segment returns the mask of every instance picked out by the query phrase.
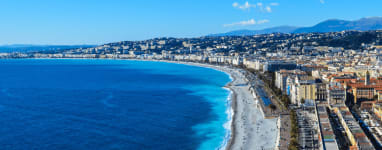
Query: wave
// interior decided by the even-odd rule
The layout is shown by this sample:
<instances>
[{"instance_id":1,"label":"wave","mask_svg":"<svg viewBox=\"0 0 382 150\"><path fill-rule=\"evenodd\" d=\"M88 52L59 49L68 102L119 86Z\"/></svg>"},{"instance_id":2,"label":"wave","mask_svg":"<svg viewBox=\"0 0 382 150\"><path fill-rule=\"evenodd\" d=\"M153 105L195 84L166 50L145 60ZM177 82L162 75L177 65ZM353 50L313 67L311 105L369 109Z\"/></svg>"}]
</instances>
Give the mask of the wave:
<instances>
[{"instance_id":1,"label":"wave","mask_svg":"<svg viewBox=\"0 0 382 150\"><path fill-rule=\"evenodd\" d=\"M109 107L116 107L116 105L110 103L109 101L112 99L113 99L114 95L113 97L113 94L110 94L105 98L100 101L106 106Z\"/></svg>"},{"instance_id":2,"label":"wave","mask_svg":"<svg viewBox=\"0 0 382 150\"><path fill-rule=\"evenodd\" d=\"M1 90L1 94L2 93L6 94L4 95L10 98L17 98L15 99L20 98L22 97L18 96L17 96L9 92L10 91L6 88L4 88Z\"/></svg>"},{"instance_id":3,"label":"wave","mask_svg":"<svg viewBox=\"0 0 382 150\"><path fill-rule=\"evenodd\" d=\"M227 118L227 122L223 125L226 130L226 133L224 139L221 144L217 149L220 150L225 150L231 138L232 131L231 126L232 128L232 124L234 113L232 106L232 101L233 91L232 91L228 88L223 88L227 90L231 92L230 93L227 98L226 105L227 109L226 110Z\"/></svg>"},{"instance_id":4,"label":"wave","mask_svg":"<svg viewBox=\"0 0 382 150\"><path fill-rule=\"evenodd\" d=\"M225 150L228 145L230 140L231 140L232 130L232 128L231 130L233 120L234 112L232 106L233 95L233 91L229 88L226 86L234 81L234 79L230 73L228 73L225 67L219 66L218 67L209 65L191 64L186 64L184 65L188 65L200 67L210 69L223 73L229 77L229 82L223 87L222 88L227 91L229 91L229 93L226 99L225 113L227 117L227 118L226 122L222 125L224 127L225 131L224 139L221 142L218 147L214 148L217 150Z\"/></svg>"}]
</instances>

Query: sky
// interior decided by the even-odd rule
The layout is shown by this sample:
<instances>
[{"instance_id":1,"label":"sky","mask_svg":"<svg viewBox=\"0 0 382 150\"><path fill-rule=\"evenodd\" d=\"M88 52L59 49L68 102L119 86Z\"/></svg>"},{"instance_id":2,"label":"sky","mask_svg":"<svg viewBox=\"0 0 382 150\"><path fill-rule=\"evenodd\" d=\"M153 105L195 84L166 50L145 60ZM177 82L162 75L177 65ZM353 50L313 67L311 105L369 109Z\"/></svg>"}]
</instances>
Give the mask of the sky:
<instances>
[{"instance_id":1,"label":"sky","mask_svg":"<svg viewBox=\"0 0 382 150\"><path fill-rule=\"evenodd\" d=\"M99 44L129 40L133 41L161 37L197 37L215 33L221 33L241 29L248 29L255 30L284 25L299 26L311 26L328 19L336 19L355 20L365 17L381 16L382 0L258 0L0 0L0 45L19 44L40 44L56 45Z\"/></svg>"}]
</instances>

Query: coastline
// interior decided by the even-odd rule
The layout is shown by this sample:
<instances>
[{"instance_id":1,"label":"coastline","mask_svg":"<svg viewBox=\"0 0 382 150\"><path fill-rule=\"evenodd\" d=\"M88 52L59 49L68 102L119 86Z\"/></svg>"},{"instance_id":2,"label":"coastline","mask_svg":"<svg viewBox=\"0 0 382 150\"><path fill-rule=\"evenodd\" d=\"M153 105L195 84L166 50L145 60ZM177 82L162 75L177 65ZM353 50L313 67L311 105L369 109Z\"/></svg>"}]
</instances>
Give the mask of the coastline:
<instances>
[{"instance_id":1,"label":"coastline","mask_svg":"<svg viewBox=\"0 0 382 150\"><path fill-rule=\"evenodd\" d=\"M278 118L272 119L265 119L262 110L258 107L260 107L255 98L250 91L245 75L240 72L244 71L237 68L232 68L225 66L220 66L216 65L199 63L189 62L170 61L160 60L141 60L137 59L136 61L153 61L170 63L174 63L208 68L223 72L229 75L232 81L223 86L231 91L231 103L232 115L231 120L227 121L231 123L230 127L230 136L227 143L225 139L222 143L226 145L219 148L221 149L230 150L248 149L263 150L273 150L276 146L278 133L277 126Z\"/></svg>"},{"instance_id":2,"label":"coastline","mask_svg":"<svg viewBox=\"0 0 382 150\"><path fill-rule=\"evenodd\" d=\"M226 88L230 89L231 93L231 107L232 111L230 135L229 139L225 146L220 148L227 150L252 149L259 150L272 150L276 147L278 131L277 128L277 118L273 119L265 119L262 110L258 107L260 107L255 98L249 90L249 85L245 79L245 75L240 71L244 71L237 68L230 68L226 66L219 66L210 64L206 64L190 62L166 61L160 60L160 62L175 63L187 65L191 65L201 67L205 67L223 72L229 75L232 81L226 84ZM144 60L147 61L152 61L150 60Z\"/></svg>"},{"instance_id":3,"label":"coastline","mask_svg":"<svg viewBox=\"0 0 382 150\"><path fill-rule=\"evenodd\" d=\"M236 114L237 110L236 106L237 101L236 96L237 98L237 93L232 89L233 83L237 80L235 76L234 77L232 73L233 69L221 66L217 66L208 64L195 63L189 62L177 62L165 61L161 61L159 62L175 63L200 67L203 67L223 72L229 76L231 80L230 82L226 84L223 88L229 89L230 93L231 93L227 99L227 103L230 103L230 105L227 105L227 110L225 110L232 113L227 113L227 115L230 115L229 118L226 123L229 123L229 128L227 129L228 135L229 136L226 135L224 140L222 141L222 145L217 149L222 150L231 150L232 148L233 142L235 138L236 124L233 122L235 121L237 116Z\"/></svg>"},{"instance_id":4,"label":"coastline","mask_svg":"<svg viewBox=\"0 0 382 150\"><path fill-rule=\"evenodd\" d=\"M229 75L231 81L223 87L230 90L230 95L227 99L227 107L226 111L229 119L223 124L224 128L228 122L230 124L224 139L219 147L215 148L220 150L253 149L267 149L274 149L276 145L277 132L276 127L277 120L273 119L264 119L261 110L259 110L252 94L249 90L249 86L245 80L246 76L241 73L239 68L232 68L225 66L221 66L209 64L190 62L173 61L163 60L155 60L133 59L110 59L113 60L120 60L143 61L161 62L188 65L213 69ZM61 58L52 58L55 59L63 59ZM257 133L256 129L257 126Z\"/></svg>"},{"instance_id":5,"label":"coastline","mask_svg":"<svg viewBox=\"0 0 382 150\"><path fill-rule=\"evenodd\" d=\"M227 103L228 103L226 112L230 112L232 113L227 113L227 115L230 115L229 118L225 124L228 123L230 128L227 129L228 135L228 137L226 133L225 139L222 142L220 147L216 149L223 150L231 150L232 148L233 142L235 138L235 134L236 126L234 122L236 119L236 113L235 113L237 109L236 106L237 101L236 99L237 95L235 91L232 88L232 86L237 77L233 76L232 71L235 69L230 68L225 67L227 66L219 66L208 64L197 63L191 62L181 62L175 61L155 60L147 60L131 59L129 60L142 61L150 61L159 62L174 63L178 64L194 66L207 68L216 70L222 72L223 72L229 76L231 80L230 82L226 84L223 88L229 89L230 93L229 97L227 97Z\"/></svg>"},{"instance_id":6,"label":"coastline","mask_svg":"<svg viewBox=\"0 0 382 150\"><path fill-rule=\"evenodd\" d=\"M235 135L236 129L234 121L236 120L236 114L235 116L236 112L235 114L237 107L236 109L237 103L237 95L233 90L231 87L234 80L236 80L237 79L232 79L232 80L229 84L228 82L227 88L229 88L232 93L231 96L231 106L232 112L231 125L230 136L226 145L225 146L225 150L231 150L232 148L233 142L235 139Z\"/></svg>"},{"instance_id":7,"label":"coastline","mask_svg":"<svg viewBox=\"0 0 382 150\"><path fill-rule=\"evenodd\" d=\"M220 66L209 64L198 63L192 62L170 61L164 60L150 60L132 59L128 59L126 60L141 61L146 61L159 62L172 63L186 65L201 67L212 69L222 72L223 72L229 76L231 80L231 81L221 88L225 88L229 90L231 94L227 98L227 103L231 103L227 107L226 113L227 112L231 112L232 114L227 113L227 115L231 115L229 121L228 119L226 123L230 123L229 127L230 127L227 131L229 136L226 134L225 138L217 149L222 150L230 150L234 149L233 147L236 135L235 136L236 130L236 125L235 121L237 120L237 116L236 113L238 108L237 107L237 93L233 89L233 85L237 78L233 73L236 69L225 67L227 66Z\"/></svg>"}]
</instances>

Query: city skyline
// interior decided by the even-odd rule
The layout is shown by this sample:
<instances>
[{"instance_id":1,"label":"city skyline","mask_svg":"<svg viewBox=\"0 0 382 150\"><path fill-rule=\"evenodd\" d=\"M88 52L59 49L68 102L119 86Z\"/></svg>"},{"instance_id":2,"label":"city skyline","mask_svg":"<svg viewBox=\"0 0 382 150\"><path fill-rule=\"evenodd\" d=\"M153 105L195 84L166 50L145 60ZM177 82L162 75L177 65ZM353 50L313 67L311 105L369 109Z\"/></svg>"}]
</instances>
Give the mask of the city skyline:
<instances>
[{"instance_id":1,"label":"city skyline","mask_svg":"<svg viewBox=\"0 0 382 150\"><path fill-rule=\"evenodd\" d=\"M41 0L32 2L23 0L18 2L10 1L0 1L0 18L3 22L0 26L0 45L13 44L39 44L54 45L99 44L129 40L133 41L161 37L197 37L210 34L227 32L232 30L247 29L255 30L278 26L287 25L303 27L310 26L328 19L335 19L356 20L365 17L379 16L378 7L382 2L375 0L364 3L353 0L341 0L337 1L329 0L288 1L278 0L226 0L222 1L212 0L207 2L199 0L178 2L169 0L161 1L123 1L117 0L107 1L53 1L47 1ZM358 9L364 11L353 11Z\"/></svg>"}]
</instances>

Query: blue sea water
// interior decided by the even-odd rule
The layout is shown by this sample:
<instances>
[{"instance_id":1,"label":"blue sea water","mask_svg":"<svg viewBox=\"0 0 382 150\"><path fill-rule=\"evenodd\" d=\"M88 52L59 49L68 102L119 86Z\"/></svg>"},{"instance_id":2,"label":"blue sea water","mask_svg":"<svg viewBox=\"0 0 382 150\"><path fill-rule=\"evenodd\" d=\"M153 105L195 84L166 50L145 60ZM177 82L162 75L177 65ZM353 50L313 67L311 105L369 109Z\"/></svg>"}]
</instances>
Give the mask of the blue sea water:
<instances>
[{"instance_id":1,"label":"blue sea water","mask_svg":"<svg viewBox=\"0 0 382 150\"><path fill-rule=\"evenodd\" d=\"M117 60L86 60L64 59L22 59L18 60L0 60L0 149L20 150L29 149L49 150L54 149L103 150L116 149L147 149L170 150L177 149L188 150L199 149L206 150L219 148L230 133L222 126L229 120L230 115L226 113L229 106L228 98L230 92L222 87L230 81L228 74L211 69L186 65L158 62Z\"/></svg>"}]
</instances>

